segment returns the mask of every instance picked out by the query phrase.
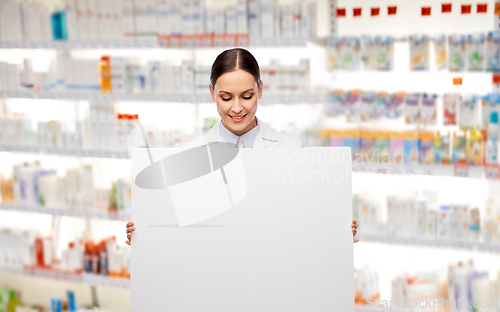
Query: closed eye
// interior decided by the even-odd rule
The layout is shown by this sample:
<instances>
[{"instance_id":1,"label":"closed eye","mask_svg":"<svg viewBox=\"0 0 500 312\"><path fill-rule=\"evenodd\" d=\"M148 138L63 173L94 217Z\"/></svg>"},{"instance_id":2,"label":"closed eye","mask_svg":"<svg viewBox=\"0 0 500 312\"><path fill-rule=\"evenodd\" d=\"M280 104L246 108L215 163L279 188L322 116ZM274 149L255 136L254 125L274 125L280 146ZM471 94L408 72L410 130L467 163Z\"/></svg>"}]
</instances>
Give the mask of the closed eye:
<instances>
[{"instance_id":1,"label":"closed eye","mask_svg":"<svg viewBox=\"0 0 500 312\"><path fill-rule=\"evenodd\" d=\"M220 98L224 101L229 101L233 98L232 97L226 98L222 97Z\"/></svg>"}]
</instances>

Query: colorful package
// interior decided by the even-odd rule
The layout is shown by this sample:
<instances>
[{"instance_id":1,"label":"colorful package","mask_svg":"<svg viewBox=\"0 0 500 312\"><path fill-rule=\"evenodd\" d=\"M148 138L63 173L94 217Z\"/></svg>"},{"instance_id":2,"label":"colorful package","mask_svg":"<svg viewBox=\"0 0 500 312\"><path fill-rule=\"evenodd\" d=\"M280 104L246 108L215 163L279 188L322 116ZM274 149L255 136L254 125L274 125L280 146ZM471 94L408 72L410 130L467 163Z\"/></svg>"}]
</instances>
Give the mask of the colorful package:
<instances>
[{"instance_id":1,"label":"colorful package","mask_svg":"<svg viewBox=\"0 0 500 312\"><path fill-rule=\"evenodd\" d=\"M330 134L331 130L325 129L324 129L320 131L320 146L323 147L327 147L331 146L330 143Z\"/></svg>"},{"instance_id":2,"label":"colorful package","mask_svg":"<svg viewBox=\"0 0 500 312\"><path fill-rule=\"evenodd\" d=\"M478 127L479 109L478 97L473 95L472 96L468 95L468 96L461 97L459 107L459 125L461 129L470 129Z\"/></svg>"},{"instance_id":3,"label":"colorful package","mask_svg":"<svg viewBox=\"0 0 500 312\"><path fill-rule=\"evenodd\" d=\"M385 164L389 163L390 158L389 155L389 133L384 131L380 131L375 133L375 150L378 156L377 155L377 160L382 163Z\"/></svg>"},{"instance_id":4,"label":"colorful package","mask_svg":"<svg viewBox=\"0 0 500 312\"><path fill-rule=\"evenodd\" d=\"M338 89L331 92L330 97L330 103L325 104L324 108L325 110L325 114L328 116L332 117L336 117L342 115L343 113L342 107L340 99L343 91Z\"/></svg>"},{"instance_id":5,"label":"colorful package","mask_svg":"<svg viewBox=\"0 0 500 312\"><path fill-rule=\"evenodd\" d=\"M420 122L420 107L419 107L421 95L420 93L413 93L411 94L407 94L405 98L404 115L405 113L405 123L408 124L419 124Z\"/></svg>"},{"instance_id":6,"label":"colorful package","mask_svg":"<svg viewBox=\"0 0 500 312\"><path fill-rule=\"evenodd\" d=\"M451 159L450 154L451 154L450 147L450 137L448 133L444 134L440 134L436 135L435 140L435 153L434 151L435 159L435 163L438 164L449 164L451 163Z\"/></svg>"},{"instance_id":7,"label":"colorful package","mask_svg":"<svg viewBox=\"0 0 500 312\"><path fill-rule=\"evenodd\" d=\"M484 70L484 54L486 38L485 34L479 33L481 34L467 35L467 67L469 71L480 71Z\"/></svg>"},{"instance_id":8,"label":"colorful package","mask_svg":"<svg viewBox=\"0 0 500 312\"><path fill-rule=\"evenodd\" d=\"M410 70L429 70L429 37L425 35L411 35L410 38Z\"/></svg>"},{"instance_id":9,"label":"colorful package","mask_svg":"<svg viewBox=\"0 0 500 312\"><path fill-rule=\"evenodd\" d=\"M432 94L424 93L422 99L422 104L420 110L420 123L424 125L436 125L437 123L437 106L436 104L437 96L436 94Z\"/></svg>"},{"instance_id":10,"label":"colorful package","mask_svg":"<svg viewBox=\"0 0 500 312\"><path fill-rule=\"evenodd\" d=\"M353 37L347 37L342 39L342 51L341 68L347 70L358 70L360 66L361 56L361 43L359 38Z\"/></svg>"},{"instance_id":11,"label":"colorful package","mask_svg":"<svg viewBox=\"0 0 500 312\"><path fill-rule=\"evenodd\" d=\"M376 70L377 68L377 50L375 45L375 41L371 37L367 36L363 36L361 39L362 46L361 59L363 66L365 70Z\"/></svg>"},{"instance_id":12,"label":"colorful package","mask_svg":"<svg viewBox=\"0 0 500 312\"><path fill-rule=\"evenodd\" d=\"M443 121L444 125L456 125L457 123L457 110L460 99L460 95L457 93L445 93L443 96Z\"/></svg>"},{"instance_id":13,"label":"colorful package","mask_svg":"<svg viewBox=\"0 0 500 312\"><path fill-rule=\"evenodd\" d=\"M498 31L488 32L486 42L486 70L489 71L500 72L500 31L496 30Z\"/></svg>"},{"instance_id":14,"label":"colorful package","mask_svg":"<svg viewBox=\"0 0 500 312\"><path fill-rule=\"evenodd\" d=\"M326 64L327 70L332 70L339 69L341 66L342 50L342 41L340 38L336 37L330 37L332 38L328 38L327 43L326 56L327 54L327 60Z\"/></svg>"},{"instance_id":15,"label":"colorful package","mask_svg":"<svg viewBox=\"0 0 500 312\"><path fill-rule=\"evenodd\" d=\"M449 71L463 71L465 67L466 49L466 39L465 35L451 35L449 38Z\"/></svg>"},{"instance_id":16,"label":"colorful package","mask_svg":"<svg viewBox=\"0 0 500 312\"><path fill-rule=\"evenodd\" d=\"M473 129L469 131L467 142L467 162L471 165L478 166L482 166L484 162L484 154L485 144L484 140L485 136L478 130Z\"/></svg>"},{"instance_id":17,"label":"colorful package","mask_svg":"<svg viewBox=\"0 0 500 312\"><path fill-rule=\"evenodd\" d=\"M344 92L341 96L341 104L345 113L346 119L349 122L357 122L359 119L359 114L360 98L361 90L353 90L348 92Z\"/></svg>"},{"instance_id":18,"label":"colorful package","mask_svg":"<svg viewBox=\"0 0 500 312\"><path fill-rule=\"evenodd\" d=\"M446 43L446 36L444 35L441 35L437 36L432 39L434 47L435 53L435 61L436 67L438 70L442 70L446 69L447 62Z\"/></svg>"},{"instance_id":19,"label":"colorful package","mask_svg":"<svg viewBox=\"0 0 500 312\"><path fill-rule=\"evenodd\" d=\"M467 138L464 132L455 132L453 133L452 150L452 163L463 163L467 162Z\"/></svg>"},{"instance_id":20,"label":"colorful package","mask_svg":"<svg viewBox=\"0 0 500 312\"><path fill-rule=\"evenodd\" d=\"M375 159L374 158L375 151L375 137L374 132L370 131L361 131L360 134L360 150L361 156L360 158L362 162L366 162L372 164Z\"/></svg>"},{"instance_id":21,"label":"colorful package","mask_svg":"<svg viewBox=\"0 0 500 312\"><path fill-rule=\"evenodd\" d=\"M418 133L414 132L407 132L404 136L404 164L407 165L417 165L419 161L419 142Z\"/></svg>"},{"instance_id":22,"label":"colorful package","mask_svg":"<svg viewBox=\"0 0 500 312\"><path fill-rule=\"evenodd\" d=\"M374 119L375 115L375 92L366 91L361 93L360 110L360 121L365 122L370 121L368 120Z\"/></svg>"},{"instance_id":23,"label":"colorful package","mask_svg":"<svg viewBox=\"0 0 500 312\"><path fill-rule=\"evenodd\" d=\"M359 131L353 130L346 130L344 133L344 146L349 147L351 148L351 152L353 157L353 160L360 152L360 144Z\"/></svg>"},{"instance_id":24,"label":"colorful package","mask_svg":"<svg viewBox=\"0 0 500 312\"><path fill-rule=\"evenodd\" d=\"M343 139L342 131L340 130L330 130L328 131L329 139L329 146L334 147L342 147L344 142Z\"/></svg>"},{"instance_id":25,"label":"colorful package","mask_svg":"<svg viewBox=\"0 0 500 312\"><path fill-rule=\"evenodd\" d=\"M389 146L390 160L391 164L403 164L404 148L404 133L398 132L390 132Z\"/></svg>"},{"instance_id":26,"label":"colorful package","mask_svg":"<svg viewBox=\"0 0 500 312\"><path fill-rule=\"evenodd\" d=\"M387 92L378 92L375 97L374 102L375 106L374 119L378 119L377 120L383 117L385 113L385 105L387 97Z\"/></svg>"},{"instance_id":27,"label":"colorful package","mask_svg":"<svg viewBox=\"0 0 500 312\"><path fill-rule=\"evenodd\" d=\"M402 116L403 112L403 105L406 93L404 92L400 92L393 94L389 94L386 96L385 107L385 116L388 118L392 119L396 119Z\"/></svg>"},{"instance_id":28,"label":"colorful package","mask_svg":"<svg viewBox=\"0 0 500 312\"><path fill-rule=\"evenodd\" d=\"M435 150L435 136L433 132L423 132L418 136L420 136L419 161L420 164L434 164L435 158L434 152Z\"/></svg>"},{"instance_id":29,"label":"colorful package","mask_svg":"<svg viewBox=\"0 0 500 312\"><path fill-rule=\"evenodd\" d=\"M394 47L394 38L389 36L385 37L377 36L375 39L375 47L377 51L377 59L376 57L377 65L377 70L392 70L393 66L394 52L393 53Z\"/></svg>"},{"instance_id":30,"label":"colorful package","mask_svg":"<svg viewBox=\"0 0 500 312\"><path fill-rule=\"evenodd\" d=\"M491 93L481 98L482 108L481 128L484 129L488 128L489 125L491 112L492 112L496 111L499 115L500 113L500 94L496 93Z\"/></svg>"}]
</instances>

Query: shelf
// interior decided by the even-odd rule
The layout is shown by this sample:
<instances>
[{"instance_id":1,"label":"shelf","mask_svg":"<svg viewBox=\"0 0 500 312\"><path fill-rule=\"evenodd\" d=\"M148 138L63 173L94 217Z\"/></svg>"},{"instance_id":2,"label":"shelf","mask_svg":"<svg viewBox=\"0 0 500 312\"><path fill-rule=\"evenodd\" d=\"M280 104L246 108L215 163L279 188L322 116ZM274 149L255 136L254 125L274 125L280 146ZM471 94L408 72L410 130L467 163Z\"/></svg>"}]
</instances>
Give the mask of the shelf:
<instances>
[{"instance_id":1,"label":"shelf","mask_svg":"<svg viewBox=\"0 0 500 312\"><path fill-rule=\"evenodd\" d=\"M361 242L369 242L389 244L423 247L441 248L445 248L465 250L487 252L496 253L500 254L500 243L488 243L451 239L430 238L410 237L406 237L396 234L392 235L380 234L361 234L361 233L356 236Z\"/></svg>"},{"instance_id":2,"label":"shelf","mask_svg":"<svg viewBox=\"0 0 500 312\"><path fill-rule=\"evenodd\" d=\"M352 163L352 172L370 173L396 175L418 175L455 177L455 170L453 165L387 165L357 164ZM24 147L0 145L0 152L27 153L34 153L65 156L82 157L108 158L115 159L129 159L128 152L99 151L97 150L78 150L56 149L41 149ZM483 179L485 176L485 168L470 166L467 172L467 178Z\"/></svg>"},{"instance_id":3,"label":"shelf","mask_svg":"<svg viewBox=\"0 0 500 312\"><path fill-rule=\"evenodd\" d=\"M381 164L377 165L367 164L353 164L352 167L353 172L360 172L384 174L391 174L398 175L398 174L413 175L446 176L455 177L455 169L453 165L401 165ZM484 177L485 167L478 167L470 166L468 170L468 178L476 178L480 179Z\"/></svg>"},{"instance_id":4,"label":"shelf","mask_svg":"<svg viewBox=\"0 0 500 312\"><path fill-rule=\"evenodd\" d=\"M0 152L28 153L34 153L55 155L66 156L81 157L104 158L129 159L128 152L98 151L100 150L80 150L58 149L42 149L30 147L8 146L4 145L0 145Z\"/></svg>"},{"instance_id":5,"label":"shelf","mask_svg":"<svg viewBox=\"0 0 500 312\"><path fill-rule=\"evenodd\" d=\"M52 208L33 205L28 205L13 203L0 203L0 210L9 210L27 212L33 212L45 214L49 214L55 216L70 216L83 218L94 219L117 221L130 221L131 217L129 213L117 213L101 211L95 211L82 209L62 208Z\"/></svg>"},{"instance_id":6,"label":"shelf","mask_svg":"<svg viewBox=\"0 0 500 312\"><path fill-rule=\"evenodd\" d=\"M34 267L14 267L0 266L0 273L12 275L18 275L22 276L43 278L66 282L80 283L96 287L100 286L126 289L130 289L130 280L125 278L113 278L106 276L84 273L74 273Z\"/></svg>"},{"instance_id":7,"label":"shelf","mask_svg":"<svg viewBox=\"0 0 500 312\"><path fill-rule=\"evenodd\" d=\"M143 38L116 40L73 41L0 41L0 49L54 49L58 50L77 49L155 49L155 48L184 50L207 49L205 48L164 48L159 46L157 37ZM249 48L256 47L303 47L307 45L308 39L291 37L292 38L253 38L250 42ZM211 47L210 49L218 49L233 48L233 46Z\"/></svg>"},{"instance_id":8,"label":"shelf","mask_svg":"<svg viewBox=\"0 0 500 312\"><path fill-rule=\"evenodd\" d=\"M111 48L118 49L147 49L158 48L157 40L153 39L135 40L131 39L129 40L126 39L122 40L112 40L80 41L0 41L0 49L54 49L58 50L73 49L107 49Z\"/></svg>"},{"instance_id":9,"label":"shelf","mask_svg":"<svg viewBox=\"0 0 500 312\"><path fill-rule=\"evenodd\" d=\"M28 90L22 91L0 91L0 98L8 99L11 98L37 99L70 100L81 100L101 102L132 101L166 103L213 103L207 87L207 92L203 94L150 94L108 93L103 93L96 91L41 91L37 92ZM259 100L259 104L267 105L274 104L291 104L314 103L326 103L330 101L330 95L326 92L306 92L283 94L264 93L263 97Z\"/></svg>"}]
</instances>

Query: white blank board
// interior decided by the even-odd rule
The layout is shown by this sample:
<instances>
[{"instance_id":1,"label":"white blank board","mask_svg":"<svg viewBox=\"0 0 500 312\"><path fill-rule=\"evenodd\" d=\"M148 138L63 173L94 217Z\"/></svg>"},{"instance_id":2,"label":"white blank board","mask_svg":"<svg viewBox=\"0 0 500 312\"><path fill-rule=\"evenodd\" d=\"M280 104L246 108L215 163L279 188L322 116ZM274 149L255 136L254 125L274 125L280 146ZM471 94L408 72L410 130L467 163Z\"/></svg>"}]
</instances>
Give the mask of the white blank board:
<instances>
[{"instance_id":1,"label":"white blank board","mask_svg":"<svg viewBox=\"0 0 500 312\"><path fill-rule=\"evenodd\" d=\"M295 148L291 149L239 149L237 158L244 166L245 183L241 183L241 172L229 166L225 173L232 192L240 186L239 195L246 192L244 198L222 213L190 225L179 226L169 187L162 189L145 189L132 182L132 217L137 229L132 238L131 307L133 312L154 311L184 312L191 311L217 312L294 311L354 311L354 279L352 235L350 227L352 216L351 155L349 148ZM191 191L189 201L195 200L200 207L214 205L213 200L204 197L207 191L199 188L214 188L214 194L220 194L220 186L224 182L219 170L212 172L220 181L203 185L196 179L184 183ZM132 160L132 181L152 163L146 149L134 149ZM181 151L178 149L150 149L152 161L157 162ZM236 175L238 184L232 183Z\"/></svg>"}]
</instances>

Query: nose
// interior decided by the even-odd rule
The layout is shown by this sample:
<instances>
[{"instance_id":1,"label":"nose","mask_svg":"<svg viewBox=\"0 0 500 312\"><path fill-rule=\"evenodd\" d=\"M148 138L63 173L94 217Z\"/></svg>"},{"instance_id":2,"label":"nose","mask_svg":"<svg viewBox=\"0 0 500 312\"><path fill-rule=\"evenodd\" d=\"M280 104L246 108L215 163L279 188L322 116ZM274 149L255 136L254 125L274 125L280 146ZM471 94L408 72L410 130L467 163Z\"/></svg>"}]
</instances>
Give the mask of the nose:
<instances>
[{"instance_id":1,"label":"nose","mask_svg":"<svg viewBox=\"0 0 500 312\"><path fill-rule=\"evenodd\" d=\"M236 114L238 114L242 112L243 108L243 107L240 102L238 98L236 98L234 102L234 104L231 108L231 111Z\"/></svg>"}]
</instances>

